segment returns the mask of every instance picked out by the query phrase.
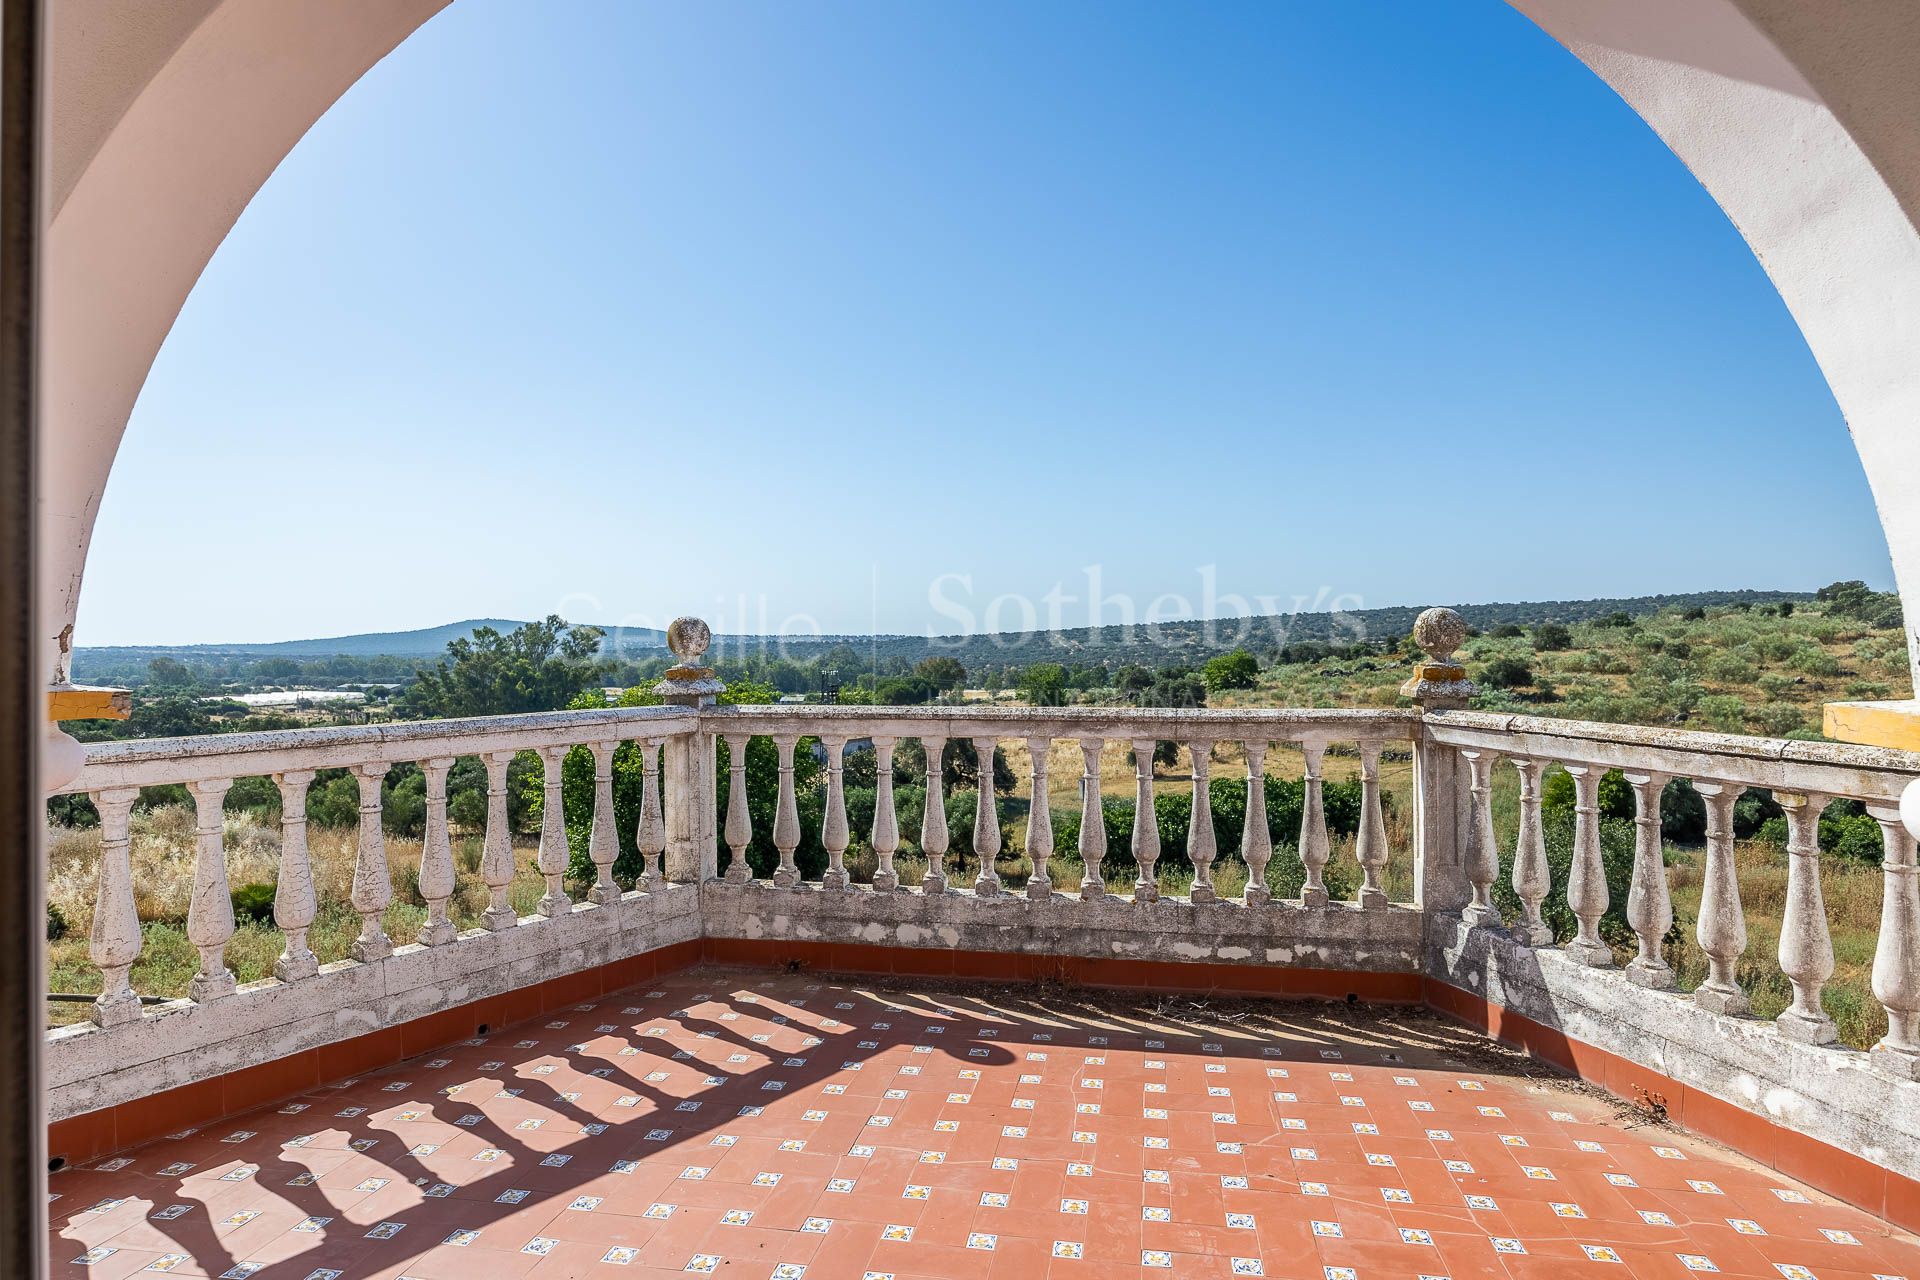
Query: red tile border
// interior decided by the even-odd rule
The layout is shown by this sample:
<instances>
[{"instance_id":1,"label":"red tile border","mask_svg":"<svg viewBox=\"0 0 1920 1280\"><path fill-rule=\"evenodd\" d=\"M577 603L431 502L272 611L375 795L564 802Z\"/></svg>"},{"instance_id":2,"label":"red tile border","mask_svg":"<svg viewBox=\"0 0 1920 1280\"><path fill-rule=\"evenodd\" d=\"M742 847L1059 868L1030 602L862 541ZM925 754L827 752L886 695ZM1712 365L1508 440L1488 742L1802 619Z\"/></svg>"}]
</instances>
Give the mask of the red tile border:
<instances>
[{"instance_id":1,"label":"red tile border","mask_svg":"<svg viewBox=\"0 0 1920 1280\"><path fill-rule=\"evenodd\" d=\"M1430 977L1426 979L1426 1004L1631 1102L1641 1102L1643 1092L1665 1104L1670 1119L1691 1132L1710 1138L1764 1165L1884 1219L1903 1230L1920 1231L1920 1182L1871 1163L1856 1154L1774 1124L1764 1117L1666 1077L1643 1066L1581 1042L1471 992Z\"/></svg>"}]
</instances>

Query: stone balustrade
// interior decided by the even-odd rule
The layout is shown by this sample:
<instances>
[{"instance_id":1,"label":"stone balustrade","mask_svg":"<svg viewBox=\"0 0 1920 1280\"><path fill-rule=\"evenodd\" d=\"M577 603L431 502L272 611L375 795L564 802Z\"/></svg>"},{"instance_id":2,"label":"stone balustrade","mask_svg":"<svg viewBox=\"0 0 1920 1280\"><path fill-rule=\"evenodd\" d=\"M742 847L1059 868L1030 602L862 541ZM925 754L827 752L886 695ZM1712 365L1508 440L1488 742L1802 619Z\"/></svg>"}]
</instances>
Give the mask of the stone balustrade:
<instances>
[{"instance_id":1,"label":"stone balustrade","mask_svg":"<svg viewBox=\"0 0 1920 1280\"><path fill-rule=\"evenodd\" d=\"M238 777L270 777L281 795L280 863L272 916L286 941L273 973L281 983L295 984L318 975L319 963L306 942L317 908L307 840L306 794L319 769L347 769L357 779L360 798L359 829L351 900L363 923L350 954L363 965L383 961L396 950L381 921L393 895L382 818L382 778L397 761L417 761L425 777L425 831L417 881L428 914L415 942L437 948L457 941L449 908L456 881L447 808L447 778L457 758L470 755L483 761L488 780L487 821L480 870L490 893L484 928L498 932L521 924L506 897L515 873L505 785L508 764L519 751L539 753L546 770L545 809L537 862L548 888L538 910L546 918L566 913L572 904L563 883L569 857L559 764L574 746L588 747L597 765L590 854L597 876L587 900L603 904L619 894L610 872L617 849L610 770L615 746L630 740L643 746L647 799L637 843L648 856L647 880L657 886L662 846L656 755L664 742L696 731L696 714L671 706L97 744L89 748L87 764L68 790L90 794L100 817L101 847L90 954L104 978L91 1018L103 1028L140 1019L143 1007L128 978L143 949L129 858L131 812L142 787L184 784L194 806L197 830L196 862L186 932L201 958L189 995L203 1005L234 995L237 983L222 954L235 929L224 842L224 799Z\"/></svg>"},{"instance_id":2,"label":"stone balustrade","mask_svg":"<svg viewBox=\"0 0 1920 1280\"><path fill-rule=\"evenodd\" d=\"M708 694L683 705L95 745L72 789L94 797L103 835L91 954L105 977L91 1023L49 1031L49 1073L56 1114L71 1114L279 1054L668 945L749 942L1200 963L1217 978L1235 968L1322 975L1299 989L1353 989L1340 974L1469 990L1710 1090L1744 1079L1757 1094L1741 1103L1868 1150L1920 1078L1920 869L1896 801L1920 763L1902 752L1437 709L1363 710L717 706ZM1820 811L1834 798L1862 801L1885 835L1884 900L1871 985L1889 1028L1869 1054L1840 1048L1820 997L1835 964L1821 892ZM129 866L130 814L141 786L185 784L199 821L188 938L201 957L188 998L144 1007L128 978L142 947ZM222 954L233 933L221 805L236 778L270 776L281 790L281 858L272 914L285 942L271 979L238 988ZM1747 788L1765 788L1786 814L1788 869L1778 957L1794 1000L1770 1025L1752 1019L1738 973L1747 942L1733 838L1733 805ZM305 938L317 911L306 835L305 794L319 769L350 769L362 797L352 902L363 923L349 959L320 966ZM1695 934L1711 970L1695 992L1680 994L1662 946L1675 919L1659 833L1663 788L1688 778L1707 808L1702 899ZM428 914L415 939L389 939L381 924L392 893L381 819L381 777L398 761L417 761L425 775L427 812L418 881ZM459 934L447 908L456 887L445 783L462 756L485 765L488 801L479 870L489 897L478 927ZM507 824L506 767L520 751L541 757L546 805L533 860L547 887L534 915L519 918L508 898L517 856ZM1600 928L1611 904L1601 849L1600 784L1619 769L1636 800L1633 870L1624 912L1636 942L1629 957ZM1193 876L1187 893L1162 893L1154 748L1176 742L1193 802L1183 837ZM991 783L995 747L1023 745L1027 882L1012 892L995 867L1007 844ZM1563 891L1573 936L1555 940L1542 798L1554 768L1573 779L1573 863ZM615 881L614 749L641 743L643 797L631 842L645 863L630 889ZM587 883L571 885L560 761L582 746L595 763ZM1360 786L1350 861L1335 880L1323 787L1334 762ZM956 840L941 779L943 757L962 741L973 747L975 804L969 841ZM803 876L796 763L805 751L820 764L817 833L825 869ZM923 749L927 785L918 830L903 830L893 777L896 752L910 740ZM1130 750L1136 812L1125 842L1109 837L1100 778ZM1056 849L1051 814L1062 758L1079 769L1077 847ZM779 783L770 818L748 804L748 757L755 739L771 741ZM845 769L864 750L874 752L871 817L852 830ZM1380 765L1412 755L1413 810L1389 824ZM1266 782L1271 773L1300 779L1299 831L1274 831ZM1247 801L1241 830L1216 830L1209 795L1220 767ZM1295 897L1277 898L1266 874L1277 841L1290 844L1304 874ZM1509 768L1520 798L1511 845L1496 832L1493 796ZM1411 901L1391 901L1386 868L1396 852L1413 867ZM1245 888L1227 897L1215 885L1221 857L1245 863ZM747 857L757 839L777 852L757 879ZM908 845L926 861L911 883L895 861ZM857 835L872 858L855 873L846 861ZM964 842L973 850L964 884L951 855ZM1920 1122L1898 1131L1920 1151Z\"/></svg>"},{"instance_id":3,"label":"stone balustrade","mask_svg":"<svg viewBox=\"0 0 1920 1280\"><path fill-rule=\"evenodd\" d=\"M1639 986L1664 992L1675 985L1662 948L1674 918L1661 837L1663 793L1673 779L1688 779L1706 806L1706 848L1696 936L1710 973L1689 998L1698 1007L1723 1016L1746 1015L1750 1004L1735 975L1748 941L1734 850L1733 807L1747 789L1765 789L1785 813L1787 884L1776 959L1793 992L1792 1002L1774 1021L1780 1036L1814 1046L1833 1043L1837 1030L1820 997L1836 966L1821 886L1820 817L1832 800L1859 800L1880 827L1884 847L1881 927L1876 942L1871 991L1888 1016L1888 1033L1870 1052L1875 1065L1903 1079L1920 1080L1920 877L1914 839L1899 819L1899 796L1915 775L1915 759L1906 753L1861 747L1455 711L1429 713L1422 728L1428 742L1456 750L1471 776L1464 861L1472 898L1463 915L1467 923L1498 923L1489 901L1498 870L1488 778L1503 759L1519 772L1521 812L1510 883L1524 910L1515 932L1533 947L1552 944L1540 914L1549 886L1540 812L1542 773L1557 764L1574 779L1576 817L1567 903L1579 926L1565 950L1585 966L1611 967L1615 953L1597 930L1611 903L1600 848L1599 787L1603 774L1619 769L1634 796L1634 855L1625 915L1638 944L1624 976Z\"/></svg>"},{"instance_id":4,"label":"stone balustrade","mask_svg":"<svg viewBox=\"0 0 1920 1280\"><path fill-rule=\"evenodd\" d=\"M1218 903L1212 875L1222 837L1214 828L1209 797L1214 749L1226 744L1245 759L1246 819L1240 838L1249 876L1238 906L1268 905L1266 867L1272 855L1265 762L1272 747L1291 744L1304 755L1303 820L1296 844L1308 878L1300 906L1328 906L1323 874L1332 852L1322 802L1322 762L1330 745L1348 746L1359 757L1363 787L1357 853L1363 883L1354 905L1372 909L1388 905L1382 879L1388 857L1378 766L1384 748L1412 746L1418 714L1392 710L1314 711L1291 710L981 709L784 706L713 708L702 713L702 727L725 742L735 771L723 830L730 855L723 879L741 885L753 879L745 854L754 837L742 772L749 742L769 738L778 750L780 786L772 836L781 858L769 884L785 891L803 886L793 855L801 840L795 789L795 751L802 738L818 740L824 757L825 820L820 836L829 860L818 887L843 893L853 887L842 860L848 844L843 772L846 748L855 741L875 751L878 784L869 841L878 863L872 886L885 891L902 888L893 864L900 840L892 777L895 748L904 739L919 742L926 765L926 805L917 843L928 864L920 892L940 894L964 889L983 899L1006 896L993 862L1005 847L988 762L1003 741L1023 743L1029 763L1024 849L1032 870L1021 897L1045 900L1063 891L1091 901L1123 894L1144 905L1158 900L1159 829L1154 817L1154 752L1162 741L1178 744L1188 762L1192 801L1186 843L1194 874L1190 903ZM952 844L940 774L951 743L970 743L975 763L975 816L970 838L979 873L966 887L952 884L944 861ZM1057 742L1073 742L1080 750L1079 884L1055 883L1050 758ZM1109 752L1130 751L1136 780L1130 875L1109 850L1102 808L1101 767Z\"/></svg>"}]
</instances>

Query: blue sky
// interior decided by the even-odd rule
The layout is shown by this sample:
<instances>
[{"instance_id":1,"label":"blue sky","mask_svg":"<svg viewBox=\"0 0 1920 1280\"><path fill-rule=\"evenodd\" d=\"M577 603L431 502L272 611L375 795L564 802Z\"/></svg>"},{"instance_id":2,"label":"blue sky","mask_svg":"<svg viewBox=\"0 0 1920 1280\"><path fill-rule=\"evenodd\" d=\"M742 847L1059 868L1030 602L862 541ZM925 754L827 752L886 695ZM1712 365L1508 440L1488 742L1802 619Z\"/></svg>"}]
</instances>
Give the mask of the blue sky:
<instances>
[{"instance_id":1,"label":"blue sky","mask_svg":"<svg viewBox=\"0 0 1920 1280\"><path fill-rule=\"evenodd\" d=\"M212 262L153 369L104 500L79 616L79 644L268 640L545 614L636 625L699 612L723 630L940 631L1048 620L1086 624L1089 566L1098 566L1101 621L1181 610L1235 612L1236 600L1389 605L1891 581L1884 542L1842 419L1786 309L1723 214L1642 122L1561 48L1496 0L1226 4L572 3L457 0L345 95L269 180Z\"/></svg>"}]
</instances>

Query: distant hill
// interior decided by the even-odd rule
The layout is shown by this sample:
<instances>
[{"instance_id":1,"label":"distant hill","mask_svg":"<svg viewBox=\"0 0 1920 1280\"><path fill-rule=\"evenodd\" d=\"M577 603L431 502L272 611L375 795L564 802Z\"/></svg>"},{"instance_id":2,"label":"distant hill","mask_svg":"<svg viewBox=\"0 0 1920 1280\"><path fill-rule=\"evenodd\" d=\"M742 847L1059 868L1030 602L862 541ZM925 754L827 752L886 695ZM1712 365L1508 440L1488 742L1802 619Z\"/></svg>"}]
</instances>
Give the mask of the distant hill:
<instances>
[{"instance_id":1,"label":"distant hill","mask_svg":"<svg viewBox=\"0 0 1920 1280\"><path fill-rule=\"evenodd\" d=\"M932 637L900 635L819 637L803 639L749 636L715 636L711 657L722 661L775 650L802 662L831 648L849 646L863 659L902 657L913 663L932 655L953 656L971 669L983 665L1019 666L1039 662L1163 665L1173 662L1197 662L1241 646L1259 653L1302 641L1345 643L1405 636L1425 605L1200 621L1180 621L1143 625ZM1812 592L1733 590L1620 598L1454 605L1471 626L1482 631L1503 624L1576 623L1618 612L1641 616L1667 608L1716 607L1814 599Z\"/></svg>"},{"instance_id":2,"label":"distant hill","mask_svg":"<svg viewBox=\"0 0 1920 1280\"><path fill-rule=\"evenodd\" d=\"M76 652L83 657L116 658L132 656L294 658L346 655L358 657L389 656L418 658L444 656L448 642L471 636L478 628L491 627L504 633L525 624L519 621L500 619L473 619L417 630L259 643L220 643L172 646L125 646L79 647ZM621 651L664 648L664 631L628 627L621 634Z\"/></svg>"},{"instance_id":3,"label":"distant hill","mask_svg":"<svg viewBox=\"0 0 1920 1280\"><path fill-rule=\"evenodd\" d=\"M1306 613L1212 622L1182 621L1145 626L934 637L908 635L799 637L715 636L711 657L722 661L775 650L802 661L836 647L852 647L864 658L901 656L913 661L935 654L950 654L965 663L1015 665L1044 661L1162 664L1203 659L1241 644L1256 651L1305 640L1346 642L1405 635L1421 607L1399 606L1338 613ZM522 623L504 619L473 619L417 630L274 642L159 646L82 647L76 650L75 676L167 656L185 660L388 656L419 661L443 656L447 644L485 625L508 632ZM1737 590L1623 598L1455 605L1473 627L1484 630L1505 623L1578 622L1621 611L1638 616L1670 607L1711 607L1813 598L1808 592ZM648 628L608 628L607 656L643 656L664 649L664 632Z\"/></svg>"}]
</instances>

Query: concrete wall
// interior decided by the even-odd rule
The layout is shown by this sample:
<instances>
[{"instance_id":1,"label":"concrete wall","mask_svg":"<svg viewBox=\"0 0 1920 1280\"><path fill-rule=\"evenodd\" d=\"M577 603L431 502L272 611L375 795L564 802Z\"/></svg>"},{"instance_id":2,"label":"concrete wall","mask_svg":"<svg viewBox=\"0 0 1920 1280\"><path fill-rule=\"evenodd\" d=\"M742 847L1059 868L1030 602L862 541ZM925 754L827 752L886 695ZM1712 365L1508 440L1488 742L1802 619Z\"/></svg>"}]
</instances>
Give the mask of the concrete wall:
<instances>
[{"instance_id":1,"label":"concrete wall","mask_svg":"<svg viewBox=\"0 0 1920 1280\"><path fill-rule=\"evenodd\" d=\"M1429 974L1575 1040L1649 1069L1668 1079L1915 1180L1920 1180L1920 1081L1902 1081L1870 1067L1867 1053L1835 1045L1811 1046L1782 1036L1770 1020L1714 1015L1679 993L1645 989L1630 982L1623 971L1586 967L1558 949L1525 947L1497 928L1467 929L1456 914L1429 916L1426 963Z\"/></svg>"},{"instance_id":2,"label":"concrete wall","mask_svg":"<svg viewBox=\"0 0 1920 1280\"><path fill-rule=\"evenodd\" d=\"M1282 902L1252 909L1229 902L1202 904L1166 899L1147 905L1116 899L1089 902L1060 895L1039 902L1011 894L989 899L962 892L928 896L918 893L877 893L861 885L848 892L780 891L758 884L738 885L715 882L702 887L703 932L710 938L837 943L1165 963L1222 963L1344 971L1419 973L1422 929L1420 912L1403 906L1371 911L1344 904L1313 910Z\"/></svg>"},{"instance_id":3,"label":"concrete wall","mask_svg":"<svg viewBox=\"0 0 1920 1280\"><path fill-rule=\"evenodd\" d=\"M173 1088L375 1032L483 999L700 937L699 891L692 886L672 886L654 894L630 893L604 907L578 903L565 917L523 919L518 927L497 932L469 931L443 947L408 945L371 964L343 961L325 966L317 976L289 984L270 979L244 985L233 995L200 1006L185 1000L159 1007L137 1021L106 1029L83 1023L49 1032L44 1061L49 1119L56 1120L127 1103Z\"/></svg>"}]
</instances>

